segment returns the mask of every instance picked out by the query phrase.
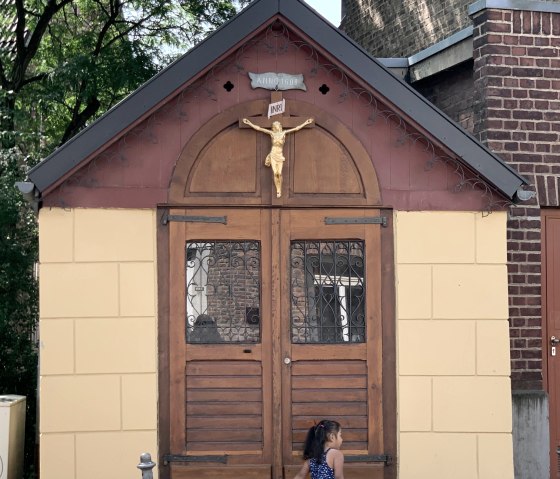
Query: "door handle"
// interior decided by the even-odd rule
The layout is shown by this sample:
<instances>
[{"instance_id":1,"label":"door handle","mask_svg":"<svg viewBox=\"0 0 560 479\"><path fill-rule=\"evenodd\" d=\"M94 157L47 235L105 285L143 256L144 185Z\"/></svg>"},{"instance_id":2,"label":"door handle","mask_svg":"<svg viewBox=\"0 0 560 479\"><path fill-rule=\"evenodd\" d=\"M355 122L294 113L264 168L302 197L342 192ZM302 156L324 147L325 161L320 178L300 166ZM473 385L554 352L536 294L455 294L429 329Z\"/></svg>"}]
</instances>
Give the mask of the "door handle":
<instances>
[{"instance_id":1,"label":"door handle","mask_svg":"<svg viewBox=\"0 0 560 479\"><path fill-rule=\"evenodd\" d=\"M551 344L551 356L556 356L556 344L560 343L560 339L556 338L555 336L551 336L550 340Z\"/></svg>"},{"instance_id":2,"label":"door handle","mask_svg":"<svg viewBox=\"0 0 560 479\"><path fill-rule=\"evenodd\" d=\"M285 357L284 360L284 364L289 365L291 363L291 359L289 357Z\"/></svg>"}]
</instances>

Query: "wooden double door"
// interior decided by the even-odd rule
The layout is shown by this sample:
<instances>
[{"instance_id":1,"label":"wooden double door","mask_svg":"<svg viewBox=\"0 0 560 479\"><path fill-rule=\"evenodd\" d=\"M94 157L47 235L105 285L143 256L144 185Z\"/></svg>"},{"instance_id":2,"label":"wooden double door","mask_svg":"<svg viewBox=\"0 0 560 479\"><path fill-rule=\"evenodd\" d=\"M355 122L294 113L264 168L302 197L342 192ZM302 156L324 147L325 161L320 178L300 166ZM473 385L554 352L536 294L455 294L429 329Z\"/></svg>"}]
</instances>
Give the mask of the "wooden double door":
<instances>
[{"instance_id":1,"label":"wooden double door","mask_svg":"<svg viewBox=\"0 0 560 479\"><path fill-rule=\"evenodd\" d=\"M292 478L301 463L302 446L308 428L324 417L334 419L342 424L346 459L345 477L384 477L383 397L380 238L379 210L368 208L322 209L244 208L171 209L169 219L169 455L165 456L173 478Z\"/></svg>"}]
</instances>

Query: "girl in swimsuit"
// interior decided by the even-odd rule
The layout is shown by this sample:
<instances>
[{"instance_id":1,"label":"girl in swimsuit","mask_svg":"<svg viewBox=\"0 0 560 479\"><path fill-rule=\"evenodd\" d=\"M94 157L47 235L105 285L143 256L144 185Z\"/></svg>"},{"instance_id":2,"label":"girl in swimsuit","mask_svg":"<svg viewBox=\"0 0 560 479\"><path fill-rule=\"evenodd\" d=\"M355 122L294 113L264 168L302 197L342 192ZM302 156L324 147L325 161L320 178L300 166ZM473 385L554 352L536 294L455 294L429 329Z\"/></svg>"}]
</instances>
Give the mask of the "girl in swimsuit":
<instances>
[{"instance_id":1,"label":"girl in swimsuit","mask_svg":"<svg viewBox=\"0 0 560 479\"><path fill-rule=\"evenodd\" d=\"M339 450L343 442L341 426L337 421L323 420L309 429L305 443L303 457L305 461L302 467L294 479L305 479L310 472L311 479L344 479L343 469L344 461L344 454Z\"/></svg>"}]
</instances>

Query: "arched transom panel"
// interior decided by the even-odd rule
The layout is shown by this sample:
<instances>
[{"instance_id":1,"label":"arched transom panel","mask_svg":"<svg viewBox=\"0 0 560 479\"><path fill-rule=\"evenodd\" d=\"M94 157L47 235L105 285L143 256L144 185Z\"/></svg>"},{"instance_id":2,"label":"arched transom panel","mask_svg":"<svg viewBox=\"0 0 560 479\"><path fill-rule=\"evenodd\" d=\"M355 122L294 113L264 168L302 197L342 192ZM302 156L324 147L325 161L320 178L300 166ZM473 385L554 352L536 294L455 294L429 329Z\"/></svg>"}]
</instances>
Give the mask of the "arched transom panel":
<instances>
[{"instance_id":1,"label":"arched transom panel","mask_svg":"<svg viewBox=\"0 0 560 479\"><path fill-rule=\"evenodd\" d=\"M180 154L170 185L169 203L179 205L271 205L302 206L381 205L380 191L375 170L366 150L349 129L338 120L315 106L303 102L287 101L289 115L268 119L266 115L268 104L265 100L258 100L235 106L216 116L195 133ZM272 169L264 163L271 150L271 136L265 132L248 127L241 121L244 117L258 125L277 120L284 124L284 130L311 117L314 122L308 127L287 134L282 151L284 157L281 186L274 182Z\"/></svg>"}]
</instances>

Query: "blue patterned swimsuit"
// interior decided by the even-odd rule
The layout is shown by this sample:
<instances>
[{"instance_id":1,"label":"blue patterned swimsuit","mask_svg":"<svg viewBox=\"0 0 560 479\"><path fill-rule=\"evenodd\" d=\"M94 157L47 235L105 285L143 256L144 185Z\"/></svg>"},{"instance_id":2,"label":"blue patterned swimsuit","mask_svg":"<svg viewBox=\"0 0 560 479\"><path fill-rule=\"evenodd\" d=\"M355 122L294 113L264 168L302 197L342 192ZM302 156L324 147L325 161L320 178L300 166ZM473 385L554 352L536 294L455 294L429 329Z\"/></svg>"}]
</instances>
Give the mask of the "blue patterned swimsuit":
<instances>
[{"instance_id":1,"label":"blue patterned swimsuit","mask_svg":"<svg viewBox=\"0 0 560 479\"><path fill-rule=\"evenodd\" d=\"M320 462L313 458L309 460L309 465L310 469L311 479L335 479L334 471L327 463L326 458L327 452L331 449L328 449L322 454Z\"/></svg>"}]
</instances>

